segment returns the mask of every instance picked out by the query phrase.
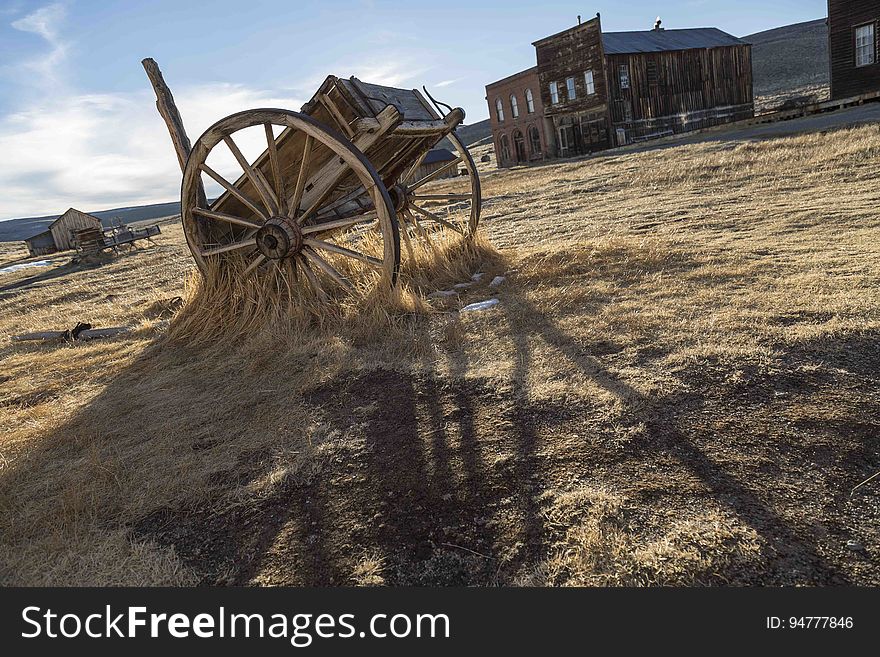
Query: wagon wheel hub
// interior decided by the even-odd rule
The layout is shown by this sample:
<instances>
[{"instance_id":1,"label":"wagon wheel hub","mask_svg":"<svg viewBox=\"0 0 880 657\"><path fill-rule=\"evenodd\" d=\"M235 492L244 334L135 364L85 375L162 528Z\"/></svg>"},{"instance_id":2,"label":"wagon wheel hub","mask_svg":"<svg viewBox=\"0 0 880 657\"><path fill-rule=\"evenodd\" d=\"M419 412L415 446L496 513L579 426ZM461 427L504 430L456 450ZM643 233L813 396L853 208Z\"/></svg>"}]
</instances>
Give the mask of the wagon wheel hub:
<instances>
[{"instance_id":1,"label":"wagon wheel hub","mask_svg":"<svg viewBox=\"0 0 880 657\"><path fill-rule=\"evenodd\" d=\"M266 258L278 260L294 255L302 249L303 243L303 234L301 228L295 221L283 216L272 216L255 234L257 248Z\"/></svg>"},{"instance_id":2,"label":"wagon wheel hub","mask_svg":"<svg viewBox=\"0 0 880 657\"><path fill-rule=\"evenodd\" d=\"M411 192L405 184L399 183L388 189L389 195L396 212L401 213L408 205Z\"/></svg>"}]
</instances>

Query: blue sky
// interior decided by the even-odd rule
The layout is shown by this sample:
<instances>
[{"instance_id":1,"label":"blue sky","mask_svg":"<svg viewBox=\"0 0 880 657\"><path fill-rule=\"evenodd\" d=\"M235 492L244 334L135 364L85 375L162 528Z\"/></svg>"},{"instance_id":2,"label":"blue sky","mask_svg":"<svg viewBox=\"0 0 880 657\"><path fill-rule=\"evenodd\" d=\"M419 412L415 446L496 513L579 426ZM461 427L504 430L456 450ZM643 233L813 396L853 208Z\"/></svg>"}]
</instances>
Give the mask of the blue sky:
<instances>
[{"instance_id":1,"label":"blue sky","mask_svg":"<svg viewBox=\"0 0 880 657\"><path fill-rule=\"evenodd\" d=\"M157 60L176 97L191 139L226 114L252 107L279 106L298 110L327 74L359 77L367 81L405 87L427 85L439 99L465 108L470 122L487 118L484 84L535 64L531 41L574 25L578 14L590 17L601 11L604 31L649 29L658 13L667 28L714 26L739 36L770 28L826 16L826 0L654 0L554 2L507 0L449 0L428 4L374 0L190 1L182 0L124 1L72 0L47 1L0 0L0 190L0 219L61 212L71 205L86 210L173 200L179 195L179 169L139 61L149 55Z\"/></svg>"}]
</instances>

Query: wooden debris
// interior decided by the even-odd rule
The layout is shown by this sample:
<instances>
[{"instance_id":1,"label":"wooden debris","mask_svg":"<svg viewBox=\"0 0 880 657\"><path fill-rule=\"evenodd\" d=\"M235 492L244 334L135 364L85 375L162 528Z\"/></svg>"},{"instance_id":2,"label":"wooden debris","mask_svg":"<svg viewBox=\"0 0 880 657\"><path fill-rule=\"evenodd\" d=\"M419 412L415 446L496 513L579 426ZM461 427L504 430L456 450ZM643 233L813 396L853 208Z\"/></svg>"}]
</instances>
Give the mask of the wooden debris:
<instances>
[{"instance_id":1,"label":"wooden debris","mask_svg":"<svg viewBox=\"0 0 880 657\"><path fill-rule=\"evenodd\" d=\"M131 331L131 327L114 327L99 329L92 329L91 325L87 323L78 323L74 328L61 331L46 331L34 332L11 336L11 339L16 342L27 341L85 341L110 337Z\"/></svg>"}]
</instances>

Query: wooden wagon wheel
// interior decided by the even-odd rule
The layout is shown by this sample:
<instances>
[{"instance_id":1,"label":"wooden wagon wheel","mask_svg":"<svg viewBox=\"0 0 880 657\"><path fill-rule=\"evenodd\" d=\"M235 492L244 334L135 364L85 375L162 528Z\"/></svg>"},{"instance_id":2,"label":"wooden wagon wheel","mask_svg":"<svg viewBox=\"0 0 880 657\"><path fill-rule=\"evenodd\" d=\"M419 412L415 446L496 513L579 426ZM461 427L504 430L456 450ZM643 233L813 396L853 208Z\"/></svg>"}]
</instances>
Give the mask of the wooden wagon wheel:
<instances>
[{"instance_id":1,"label":"wooden wagon wheel","mask_svg":"<svg viewBox=\"0 0 880 657\"><path fill-rule=\"evenodd\" d=\"M378 285L394 285L400 265L399 236L393 204L378 174L363 154L339 133L304 114L278 109L257 109L234 114L214 124L196 141L185 167L181 196L182 221L188 245L200 270L205 274L213 264L228 268L238 276L275 276L279 272L303 278L321 299L329 298L324 288L337 286L364 292ZM267 149L252 164L247 161L233 138L234 133L256 126L264 128ZM236 182L230 182L207 164L208 155L223 141L244 173ZM208 203L200 192L203 173L226 191L212 203ZM351 188L366 190L366 195L342 209L339 200ZM276 139L273 125L284 129Z\"/></svg>"},{"instance_id":2,"label":"wooden wagon wheel","mask_svg":"<svg viewBox=\"0 0 880 657\"><path fill-rule=\"evenodd\" d=\"M476 233L481 211L481 190L479 177L475 163L469 151L453 132L446 136L453 144L457 152L457 158L418 180L411 180L423 162L429 151L424 152L402 177L400 182L390 190L398 215L398 224L405 243L409 250L411 236L431 245L430 235L445 228L461 234L467 238L472 238ZM423 190L424 185L435 180L444 173L454 168L457 174L462 163L466 168L470 184L470 192L444 193Z\"/></svg>"}]
</instances>

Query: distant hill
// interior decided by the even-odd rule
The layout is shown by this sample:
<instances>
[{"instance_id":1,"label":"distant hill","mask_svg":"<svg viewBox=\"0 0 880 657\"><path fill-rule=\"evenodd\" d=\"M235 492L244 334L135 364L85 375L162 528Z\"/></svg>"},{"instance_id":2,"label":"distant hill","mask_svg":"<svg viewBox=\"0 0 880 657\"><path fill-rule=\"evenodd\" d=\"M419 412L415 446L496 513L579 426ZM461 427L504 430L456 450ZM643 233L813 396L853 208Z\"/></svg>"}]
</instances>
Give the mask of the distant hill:
<instances>
[{"instance_id":1,"label":"distant hill","mask_svg":"<svg viewBox=\"0 0 880 657\"><path fill-rule=\"evenodd\" d=\"M179 214L179 202L165 203L88 212L101 219L104 226L109 227L113 218L119 218L127 224L158 219ZM46 229L59 215L50 215L48 216L16 219L5 221L0 221L0 242L20 241L32 236Z\"/></svg>"},{"instance_id":2,"label":"distant hill","mask_svg":"<svg viewBox=\"0 0 880 657\"><path fill-rule=\"evenodd\" d=\"M456 132L464 144L468 146L491 135L492 133L489 118L479 122L459 127Z\"/></svg>"},{"instance_id":3,"label":"distant hill","mask_svg":"<svg viewBox=\"0 0 880 657\"><path fill-rule=\"evenodd\" d=\"M817 20L785 26L742 37L746 41L752 44L755 96L776 96L797 93L797 90L823 87L829 84L828 30L825 18Z\"/></svg>"}]
</instances>

